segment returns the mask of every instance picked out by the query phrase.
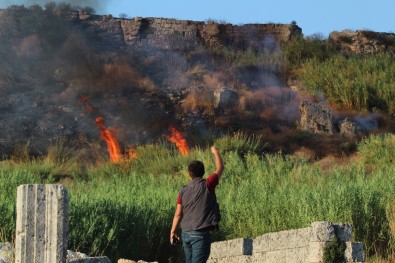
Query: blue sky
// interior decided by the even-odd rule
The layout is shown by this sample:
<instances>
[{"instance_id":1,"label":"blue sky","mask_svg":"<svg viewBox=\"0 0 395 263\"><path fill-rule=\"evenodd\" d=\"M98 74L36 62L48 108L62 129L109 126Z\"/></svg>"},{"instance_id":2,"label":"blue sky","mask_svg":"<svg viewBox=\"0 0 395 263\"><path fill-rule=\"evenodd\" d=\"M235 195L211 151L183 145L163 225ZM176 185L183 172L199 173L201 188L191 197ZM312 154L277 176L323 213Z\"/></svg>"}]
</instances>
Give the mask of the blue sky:
<instances>
[{"instance_id":1,"label":"blue sky","mask_svg":"<svg viewBox=\"0 0 395 263\"><path fill-rule=\"evenodd\" d=\"M302 29L305 35L320 33L326 36L332 31L367 29L382 32L395 32L395 0L278 0L201 0L197 1L177 0L56 0L56 2L68 2L72 4L81 6L92 5L99 14L111 14L117 17L122 13L127 14L130 19L137 16L146 17L160 17L199 21L205 21L212 19L233 24L262 23L289 23L295 20ZM45 4L49 0L0 0L0 9L10 4L23 4L28 7L32 3Z\"/></svg>"}]
</instances>

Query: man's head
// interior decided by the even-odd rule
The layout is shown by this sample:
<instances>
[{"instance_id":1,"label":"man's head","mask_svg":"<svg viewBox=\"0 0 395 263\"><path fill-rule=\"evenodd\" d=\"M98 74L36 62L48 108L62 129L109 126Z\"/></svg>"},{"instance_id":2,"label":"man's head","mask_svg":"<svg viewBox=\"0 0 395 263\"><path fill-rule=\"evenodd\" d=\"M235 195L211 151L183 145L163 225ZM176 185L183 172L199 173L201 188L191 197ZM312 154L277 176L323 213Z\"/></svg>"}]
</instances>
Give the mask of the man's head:
<instances>
[{"instance_id":1,"label":"man's head","mask_svg":"<svg viewBox=\"0 0 395 263\"><path fill-rule=\"evenodd\" d=\"M195 160L189 163L188 168L189 175L193 178L199 177L203 177L203 176L205 172L204 164L201 161Z\"/></svg>"}]
</instances>

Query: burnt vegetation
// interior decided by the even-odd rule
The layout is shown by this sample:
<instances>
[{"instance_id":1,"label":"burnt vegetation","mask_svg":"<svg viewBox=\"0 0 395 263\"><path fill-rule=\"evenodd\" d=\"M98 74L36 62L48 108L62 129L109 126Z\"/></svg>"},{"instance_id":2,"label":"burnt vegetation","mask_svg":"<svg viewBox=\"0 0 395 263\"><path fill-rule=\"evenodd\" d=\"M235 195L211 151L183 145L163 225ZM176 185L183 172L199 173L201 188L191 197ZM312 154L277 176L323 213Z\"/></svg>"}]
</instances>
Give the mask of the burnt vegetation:
<instances>
[{"instance_id":1,"label":"burnt vegetation","mask_svg":"<svg viewBox=\"0 0 395 263\"><path fill-rule=\"evenodd\" d=\"M336 111L336 117L343 116L364 118L375 111L376 122L371 129L366 128L363 132L393 131L394 101L393 82L378 78L379 90L373 82L366 89L366 98L362 92L339 95L332 92L335 88L329 85L341 85L330 80L312 79L311 75L320 76L309 68L310 62L324 65L329 61L335 61L330 67L335 68L339 56L351 61L370 61L370 56L385 63L378 67L386 67L393 58L393 53L379 55L358 55L342 51L333 43L319 35L307 37L296 37L287 42L281 44L269 39L259 48L244 46L209 47L202 45L191 50L186 42L185 49L171 50L162 50L150 47L134 47L125 45L112 38L111 31L97 23L121 23L109 16L101 20L93 8L72 6L65 3L58 4L51 2L42 7L37 5L27 7L14 5L2 10L0 16L0 69L0 128L0 152L4 158L10 158L18 148L29 145L30 155L45 155L50 145L60 140L65 141L78 148L88 148L98 144L105 149L105 145L99 138L95 120L98 115L103 116L108 126L114 129L123 148L160 140L171 124L183 129L192 147L210 141L203 138L209 132L213 136L226 133L242 132L263 136L268 143L263 151L289 153L294 153L307 148L314 152L313 160L330 154L341 156L354 152L356 143L365 133L346 136L338 133L322 135L300 130L300 105L302 101L323 102ZM82 96L88 96L95 110L90 112L79 101ZM183 37L173 38L181 48ZM230 99L226 97L229 92L234 92ZM223 93L215 93L222 89ZM85 158L95 158L89 155Z\"/></svg>"}]
</instances>

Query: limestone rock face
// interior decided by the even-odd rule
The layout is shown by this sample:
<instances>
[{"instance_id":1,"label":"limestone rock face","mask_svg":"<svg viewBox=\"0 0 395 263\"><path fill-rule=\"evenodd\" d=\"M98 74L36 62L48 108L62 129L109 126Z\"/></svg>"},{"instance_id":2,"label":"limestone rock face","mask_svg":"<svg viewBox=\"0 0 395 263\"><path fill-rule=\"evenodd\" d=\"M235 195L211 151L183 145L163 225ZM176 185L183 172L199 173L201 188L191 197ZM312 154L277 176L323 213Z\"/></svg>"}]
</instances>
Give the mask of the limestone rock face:
<instances>
[{"instance_id":1,"label":"limestone rock face","mask_svg":"<svg viewBox=\"0 0 395 263\"><path fill-rule=\"evenodd\" d=\"M330 41L340 48L347 51L351 51L357 53L370 53L368 54L383 52L395 52L395 33L390 33L376 32L364 30L350 31L352 30L344 30L340 32L334 31L329 36L329 41Z\"/></svg>"}]
</instances>

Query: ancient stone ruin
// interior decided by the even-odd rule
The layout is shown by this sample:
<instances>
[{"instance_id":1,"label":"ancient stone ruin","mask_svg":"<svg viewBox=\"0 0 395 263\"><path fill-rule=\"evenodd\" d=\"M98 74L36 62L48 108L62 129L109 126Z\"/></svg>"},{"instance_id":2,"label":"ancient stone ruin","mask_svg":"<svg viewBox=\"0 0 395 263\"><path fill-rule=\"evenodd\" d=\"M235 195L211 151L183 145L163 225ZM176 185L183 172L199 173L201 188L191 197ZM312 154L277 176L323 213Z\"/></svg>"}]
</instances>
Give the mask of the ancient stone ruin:
<instances>
[{"instance_id":1,"label":"ancient stone ruin","mask_svg":"<svg viewBox=\"0 0 395 263\"><path fill-rule=\"evenodd\" d=\"M48 184L46 185L38 184L32 185L22 185L17 188L17 219L16 230L15 253L15 263L63 263L67 262L74 263L111 263L107 257L98 257L94 258L88 257L84 254L67 251L68 233L68 207L69 203L67 190L63 185L55 184ZM11 257L4 257L0 262L9 262L6 259Z\"/></svg>"},{"instance_id":2,"label":"ancient stone ruin","mask_svg":"<svg viewBox=\"0 0 395 263\"><path fill-rule=\"evenodd\" d=\"M68 232L68 194L66 188L61 185L20 185L17 190L17 211L16 230L15 253L15 262L18 263L40 262L45 263L61 263L65 262L67 250Z\"/></svg>"},{"instance_id":3,"label":"ancient stone ruin","mask_svg":"<svg viewBox=\"0 0 395 263\"><path fill-rule=\"evenodd\" d=\"M187 20L182 20L159 18L145 18L137 17L133 19L121 19L120 21L125 43L131 46L149 46L162 49L183 50L190 50L202 45L210 47L218 47L231 46L239 48L250 48L259 50L269 48L272 42L286 42L295 37L302 35L302 30L297 25L291 24L250 24L242 25L222 24L211 21L206 23Z\"/></svg>"},{"instance_id":4,"label":"ancient stone ruin","mask_svg":"<svg viewBox=\"0 0 395 263\"><path fill-rule=\"evenodd\" d=\"M61 185L20 185L17 191L17 226L15 256L15 263L59 263L111 263L108 257L89 257L82 253L67 251L68 223L68 196L67 189ZM336 237L346 244L344 255L346 262L365 262L364 250L362 242L352 242L352 224L344 223L334 224L330 222L314 222L309 227L272 233L267 233L254 239L242 238L218 242L213 242L208 263L257 262L263 263L282 262L291 263L295 262L317 263L322 262L324 251L330 242ZM0 244L0 263L11 263L12 247L10 243ZM127 259L119 259L118 263L130 263L135 262Z\"/></svg>"},{"instance_id":5,"label":"ancient stone ruin","mask_svg":"<svg viewBox=\"0 0 395 263\"><path fill-rule=\"evenodd\" d=\"M317 263L322 262L324 251L330 242L336 237L346 244L346 249L344 255L346 262L364 262L365 258L363 246L362 242L352 242L352 226L347 223L334 224L330 222L315 222L306 228L297 229L265 234L254 239L243 238L219 242L213 242L210 257L208 263L232 263L241 262L248 263L252 262L269 263L277 262L292 263L302 262L311 263Z\"/></svg>"}]
</instances>

